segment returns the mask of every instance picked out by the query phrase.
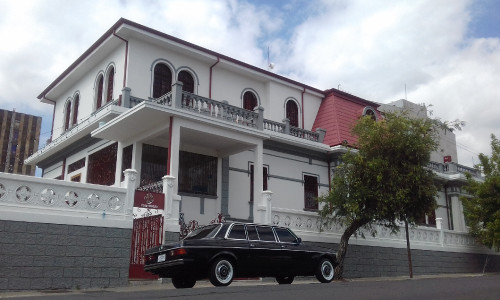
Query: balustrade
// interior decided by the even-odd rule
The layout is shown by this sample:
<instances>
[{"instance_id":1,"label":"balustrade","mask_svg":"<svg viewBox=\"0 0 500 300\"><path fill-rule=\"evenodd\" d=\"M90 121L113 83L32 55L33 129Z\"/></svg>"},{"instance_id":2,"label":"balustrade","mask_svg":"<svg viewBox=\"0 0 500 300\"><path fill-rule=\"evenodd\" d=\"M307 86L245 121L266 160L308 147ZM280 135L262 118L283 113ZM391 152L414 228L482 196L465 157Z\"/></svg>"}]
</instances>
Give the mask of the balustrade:
<instances>
[{"instance_id":1,"label":"balustrade","mask_svg":"<svg viewBox=\"0 0 500 300\"><path fill-rule=\"evenodd\" d=\"M172 91L158 98L150 98L146 101L193 112L203 115L237 124L254 128L261 130L268 130L274 132L291 135L300 138L317 142L322 142L325 132L320 130L314 132L296 127L290 126L286 118L283 123L263 119L263 109L259 108L257 112L248 110L228 104L226 100L222 102L207 98L184 91L181 91L182 87L178 82L172 85ZM130 96L130 91L126 90L125 101L131 108L144 101L144 100L136 97Z\"/></svg>"},{"instance_id":2,"label":"balustrade","mask_svg":"<svg viewBox=\"0 0 500 300\"><path fill-rule=\"evenodd\" d=\"M303 231L311 233L333 235L339 237L343 234L345 227L335 222L328 222L324 220L315 212L310 212L273 207L271 221L273 225L283 226L298 231ZM409 230L410 241L414 242L417 244L435 247L457 247L461 248L468 247L477 247L479 246L473 237L466 233L427 227L416 227ZM404 226L401 226L399 232L393 233L387 228L381 225L374 225L377 232L376 237L372 237L367 230L362 231L367 241L388 240L404 245L406 244L406 238ZM441 241L440 235L445 236Z\"/></svg>"},{"instance_id":3,"label":"balustrade","mask_svg":"<svg viewBox=\"0 0 500 300\"><path fill-rule=\"evenodd\" d=\"M84 222L93 222L88 219L111 220L126 220L129 215L131 220L130 202L134 200L127 197L127 189L122 187L113 187L82 183L77 183L12 174L0 173L0 210L4 217L26 218L26 221L32 220L31 212L42 219L46 216L54 216L47 219L71 217L76 217Z\"/></svg>"}]
</instances>

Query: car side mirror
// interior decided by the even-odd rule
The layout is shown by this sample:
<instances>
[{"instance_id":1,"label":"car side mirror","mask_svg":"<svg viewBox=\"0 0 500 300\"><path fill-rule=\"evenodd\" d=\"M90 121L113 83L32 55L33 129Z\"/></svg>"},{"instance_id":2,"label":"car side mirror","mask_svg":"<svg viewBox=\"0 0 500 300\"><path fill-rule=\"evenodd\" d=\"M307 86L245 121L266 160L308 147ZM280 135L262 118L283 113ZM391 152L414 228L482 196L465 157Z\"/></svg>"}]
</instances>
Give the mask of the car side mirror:
<instances>
[{"instance_id":1,"label":"car side mirror","mask_svg":"<svg viewBox=\"0 0 500 300\"><path fill-rule=\"evenodd\" d=\"M300 237L298 238L297 238L296 242L297 244L301 244L302 243L302 239Z\"/></svg>"}]
</instances>

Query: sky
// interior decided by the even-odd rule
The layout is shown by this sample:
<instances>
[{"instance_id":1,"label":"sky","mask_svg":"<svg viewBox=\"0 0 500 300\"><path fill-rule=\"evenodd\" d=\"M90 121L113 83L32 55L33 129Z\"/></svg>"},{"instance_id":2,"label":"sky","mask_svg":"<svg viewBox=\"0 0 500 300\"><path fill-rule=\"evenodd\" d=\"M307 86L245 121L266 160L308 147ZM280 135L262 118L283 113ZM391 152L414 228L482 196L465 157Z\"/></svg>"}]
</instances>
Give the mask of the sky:
<instances>
[{"instance_id":1,"label":"sky","mask_svg":"<svg viewBox=\"0 0 500 300\"><path fill-rule=\"evenodd\" d=\"M58 76L114 24L122 17L261 68L266 69L269 61L275 65L273 72L323 90L335 88L377 103L388 103L400 99L430 105L433 117L446 121L460 120L467 122L461 131L456 131L459 163L468 166L478 163L477 154L491 154L490 134L500 135L500 0L289 0L161 0L104 0L0 0L0 108L43 117L40 143L42 147L50 136L53 106L39 102L36 97Z\"/></svg>"}]
</instances>

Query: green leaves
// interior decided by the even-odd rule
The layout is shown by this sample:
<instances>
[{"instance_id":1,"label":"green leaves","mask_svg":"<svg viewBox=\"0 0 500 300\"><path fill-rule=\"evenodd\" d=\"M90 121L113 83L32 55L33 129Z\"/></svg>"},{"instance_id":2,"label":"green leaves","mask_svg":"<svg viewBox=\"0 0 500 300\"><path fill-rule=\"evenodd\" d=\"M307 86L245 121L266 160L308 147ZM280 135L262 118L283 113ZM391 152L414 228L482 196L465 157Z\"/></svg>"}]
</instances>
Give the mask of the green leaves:
<instances>
[{"instance_id":1,"label":"green leaves","mask_svg":"<svg viewBox=\"0 0 500 300\"><path fill-rule=\"evenodd\" d=\"M461 197L462 203L464 207L464 213L470 233L477 238L477 240L496 251L500 251L500 143L494 134L491 134L491 140L492 155L489 157L481 153L479 156L480 162L476 167L482 170L485 176L484 181L476 181L469 173L467 176L467 184L464 188L470 195L470 197Z\"/></svg>"},{"instance_id":2,"label":"green leaves","mask_svg":"<svg viewBox=\"0 0 500 300\"><path fill-rule=\"evenodd\" d=\"M397 220L405 215L410 223L434 209L436 205L435 196L437 191L434 182L434 174L426 168L429 162L431 152L437 148L437 127L434 121L426 118L410 118L406 112L401 113L386 113L381 121L375 121L368 117L360 118L353 128L353 133L358 136L357 151L349 151L342 158L343 164L336 168L331 191L326 195L320 196L319 201L324 204L321 214L324 218L334 217L336 221L347 224L366 219L386 224L391 230L398 230Z\"/></svg>"}]
</instances>

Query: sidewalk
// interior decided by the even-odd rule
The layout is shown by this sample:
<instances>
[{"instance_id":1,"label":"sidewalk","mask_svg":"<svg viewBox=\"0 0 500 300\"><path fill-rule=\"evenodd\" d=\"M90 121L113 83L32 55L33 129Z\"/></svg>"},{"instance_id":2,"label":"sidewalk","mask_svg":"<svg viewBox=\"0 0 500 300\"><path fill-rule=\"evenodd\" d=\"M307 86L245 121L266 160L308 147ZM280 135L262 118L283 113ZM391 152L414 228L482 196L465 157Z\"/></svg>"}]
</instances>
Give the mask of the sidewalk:
<instances>
[{"instance_id":1,"label":"sidewalk","mask_svg":"<svg viewBox=\"0 0 500 300\"><path fill-rule=\"evenodd\" d=\"M0 299L6 299L16 297L49 296L54 295L68 295L94 291L121 292L144 291L167 289L175 289L168 279L158 280L130 281L128 286L109 288L97 288L81 290L76 289L68 290L54 290L32 291L0 292ZM379 281L402 280L415 280L433 278L445 278L472 277L487 276L496 273L488 273L484 274L478 273L465 273L463 274L451 274L429 275L418 275L411 279L407 276L389 277L376 277L360 278L346 279L345 282L366 281ZM262 279L234 280L230 286L245 286L268 285L278 285L273 278L264 278ZM315 277L297 277L292 284L308 284L319 283ZM205 288L214 286L207 280L196 281L194 288ZM337 281L333 281L332 284L340 283Z\"/></svg>"}]
</instances>

